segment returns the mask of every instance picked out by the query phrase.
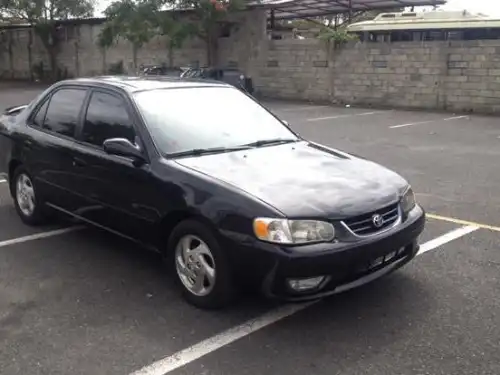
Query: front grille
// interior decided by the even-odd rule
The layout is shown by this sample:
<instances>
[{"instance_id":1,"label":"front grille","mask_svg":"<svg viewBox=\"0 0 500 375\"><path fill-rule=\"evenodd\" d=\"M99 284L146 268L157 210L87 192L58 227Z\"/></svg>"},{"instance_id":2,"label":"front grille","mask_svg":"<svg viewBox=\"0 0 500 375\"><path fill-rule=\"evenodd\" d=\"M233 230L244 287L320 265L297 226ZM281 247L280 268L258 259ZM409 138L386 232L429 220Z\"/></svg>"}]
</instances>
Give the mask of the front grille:
<instances>
[{"instance_id":1,"label":"front grille","mask_svg":"<svg viewBox=\"0 0 500 375\"><path fill-rule=\"evenodd\" d=\"M391 205L373 212L357 216L343 221L344 224L355 234L361 236L367 236L382 231L396 223L400 216L399 205L398 203ZM376 226L373 221L373 217L378 214L383 218L383 222L381 226Z\"/></svg>"}]
</instances>

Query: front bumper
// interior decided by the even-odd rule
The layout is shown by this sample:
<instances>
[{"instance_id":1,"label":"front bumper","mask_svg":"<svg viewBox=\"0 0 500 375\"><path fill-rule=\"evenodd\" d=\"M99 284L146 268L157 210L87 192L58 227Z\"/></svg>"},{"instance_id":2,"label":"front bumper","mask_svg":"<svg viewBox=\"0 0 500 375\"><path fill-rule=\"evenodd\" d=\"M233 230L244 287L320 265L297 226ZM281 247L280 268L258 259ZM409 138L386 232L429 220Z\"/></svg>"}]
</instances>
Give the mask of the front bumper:
<instances>
[{"instance_id":1,"label":"front bumper","mask_svg":"<svg viewBox=\"0 0 500 375\"><path fill-rule=\"evenodd\" d=\"M425 212L421 207L417 206L403 223L389 231L358 242L314 245L316 249L299 250L291 248L281 249L280 253L271 269L265 276L261 286L263 292L267 297L292 301L302 301L315 299L342 292L363 285L392 272L411 261L419 251L418 238L425 226ZM291 289L287 280L292 279L311 278L325 275L325 280L315 288L300 292Z\"/></svg>"}]
</instances>

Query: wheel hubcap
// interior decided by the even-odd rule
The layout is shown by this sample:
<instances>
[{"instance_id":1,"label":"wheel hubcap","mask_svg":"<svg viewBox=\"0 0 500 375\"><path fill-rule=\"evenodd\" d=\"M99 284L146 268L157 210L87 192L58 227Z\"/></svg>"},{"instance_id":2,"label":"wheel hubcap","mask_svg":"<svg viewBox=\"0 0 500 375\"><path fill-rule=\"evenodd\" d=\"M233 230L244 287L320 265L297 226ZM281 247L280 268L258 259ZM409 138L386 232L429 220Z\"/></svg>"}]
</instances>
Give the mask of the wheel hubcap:
<instances>
[{"instance_id":1,"label":"wheel hubcap","mask_svg":"<svg viewBox=\"0 0 500 375\"><path fill-rule=\"evenodd\" d=\"M193 294L197 296L204 296L210 293L215 284L215 279L216 275L214 258L207 244L198 237L193 235L186 235L180 239L175 250L176 268L178 276L185 287Z\"/></svg>"},{"instance_id":2,"label":"wheel hubcap","mask_svg":"<svg viewBox=\"0 0 500 375\"><path fill-rule=\"evenodd\" d=\"M28 176L24 174L20 174L17 180L16 187L16 196L19 207L21 211L25 216L29 216L33 215L35 208L35 193L34 188L32 182Z\"/></svg>"}]
</instances>

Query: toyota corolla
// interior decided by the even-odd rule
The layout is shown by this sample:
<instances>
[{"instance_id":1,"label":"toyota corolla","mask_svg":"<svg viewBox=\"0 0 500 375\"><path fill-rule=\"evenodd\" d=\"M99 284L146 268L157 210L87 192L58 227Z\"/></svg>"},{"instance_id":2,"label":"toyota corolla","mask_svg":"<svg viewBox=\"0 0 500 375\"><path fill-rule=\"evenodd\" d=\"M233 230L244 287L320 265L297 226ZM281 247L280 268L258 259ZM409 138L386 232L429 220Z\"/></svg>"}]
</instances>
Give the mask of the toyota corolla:
<instances>
[{"instance_id":1,"label":"toyota corolla","mask_svg":"<svg viewBox=\"0 0 500 375\"><path fill-rule=\"evenodd\" d=\"M236 88L223 83L162 78L101 77L61 81L53 85L28 105L12 108L0 118L0 171L6 174L17 213L27 225L38 225L46 222L56 211L141 243L158 251L176 279L187 301L201 308L221 308L232 302L242 286L256 288L268 297L291 301L314 299L357 287L389 273L411 261L418 252L418 238L424 228L425 212L416 202L411 186L402 176L375 163L305 139L254 99Z\"/></svg>"}]
</instances>

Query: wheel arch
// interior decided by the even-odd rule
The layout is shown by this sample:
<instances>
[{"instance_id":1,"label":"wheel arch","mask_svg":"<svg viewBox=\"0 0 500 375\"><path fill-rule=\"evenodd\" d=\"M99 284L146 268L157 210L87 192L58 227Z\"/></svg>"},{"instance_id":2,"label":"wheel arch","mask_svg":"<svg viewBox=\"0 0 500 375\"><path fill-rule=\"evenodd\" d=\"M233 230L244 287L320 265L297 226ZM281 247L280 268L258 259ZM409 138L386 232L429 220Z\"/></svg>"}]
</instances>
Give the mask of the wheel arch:
<instances>
[{"instance_id":1,"label":"wheel arch","mask_svg":"<svg viewBox=\"0 0 500 375\"><path fill-rule=\"evenodd\" d=\"M180 209L171 212L164 216L159 223L159 227L160 235L158 239L159 241L159 248L161 252L166 252L167 248L167 244L170 236L173 230L177 225L186 220L194 220L200 222L205 225L212 230L215 235L217 233L217 229L213 223L207 218L201 214L187 209Z\"/></svg>"}]
</instances>

